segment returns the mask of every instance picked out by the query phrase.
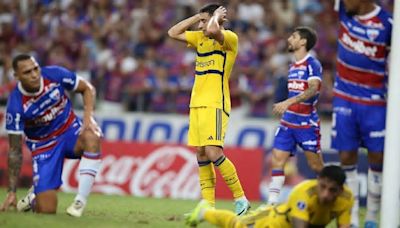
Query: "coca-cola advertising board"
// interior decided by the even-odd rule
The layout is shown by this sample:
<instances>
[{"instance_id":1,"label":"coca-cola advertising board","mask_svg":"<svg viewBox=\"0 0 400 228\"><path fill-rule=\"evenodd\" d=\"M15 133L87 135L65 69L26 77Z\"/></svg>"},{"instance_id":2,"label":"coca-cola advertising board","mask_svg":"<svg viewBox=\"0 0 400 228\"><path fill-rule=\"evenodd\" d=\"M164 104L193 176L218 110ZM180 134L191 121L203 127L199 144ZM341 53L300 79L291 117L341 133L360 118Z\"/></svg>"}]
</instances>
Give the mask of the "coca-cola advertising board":
<instances>
[{"instance_id":1,"label":"coca-cola advertising board","mask_svg":"<svg viewBox=\"0 0 400 228\"><path fill-rule=\"evenodd\" d=\"M92 190L97 193L157 197L164 197L190 199L196 199L200 197L200 188L198 178L198 167L194 150L185 146L179 145L126 142L108 142L104 141L102 144L102 166L96 177L95 183ZM235 165L239 176L248 198L252 200L260 200L260 195L259 186L261 179L261 173L263 157L261 149L251 149L227 148L223 151ZM78 170L79 164L79 160L74 160L66 159L64 163L63 176L62 175L63 183L61 190L68 192L77 192L79 174ZM217 170L217 178L216 197L222 199L231 199L232 195ZM1 139L3 148L0 152L0 171L6 171L6 167L7 153L4 149L5 139ZM29 162L24 162L22 175L25 179L31 175L31 168ZM1 175L1 183L5 184L5 175Z\"/></svg>"}]
</instances>

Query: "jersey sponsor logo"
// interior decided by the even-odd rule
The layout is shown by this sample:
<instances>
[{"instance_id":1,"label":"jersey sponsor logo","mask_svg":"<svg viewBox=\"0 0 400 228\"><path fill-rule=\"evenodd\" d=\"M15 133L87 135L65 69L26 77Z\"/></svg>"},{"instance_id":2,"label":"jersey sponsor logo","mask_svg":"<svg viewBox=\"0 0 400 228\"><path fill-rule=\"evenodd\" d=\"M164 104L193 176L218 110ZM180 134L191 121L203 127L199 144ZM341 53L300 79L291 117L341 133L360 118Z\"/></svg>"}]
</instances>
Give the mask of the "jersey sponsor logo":
<instances>
[{"instance_id":1,"label":"jersey sponsor logo","mask_svg":"<svg viewBox=\"0 0 400 228\"><path fill-rule=\"evenodd\" d=\"M196 62L196 67L205 67L214 66L215 62L214 60L211 60L207 61L203 61L205 62L197 61Z\"/></svg>"},{"instance_id":2,"label":"jersey sponsor logo","mask_svg":"<svg viewBox=\"0 0 400 228\"><path fill-rule=\"evenodd\" d=\"M74 80L70 78L64 78L63 81L63 83L65 83L73 85L74 84Z\"/></svg>"},{"instance_id":3,"label":"jersey sponsor logo","mask_svg":"<svg viewBox=\"0 0 400 228\"><path fill-rule=\"evenodd\" d=\"M39 118L35 120L35 124L46 123L51 121L55 119L58 114L63 110L66 105L67 101L65 98L59 105L55 106L46 114Z\"/></svg>"},{"instance_id":4,"label":"jersey sponsor logo","mask_svg":"<svg viewBox=\"0 0 400 228\"><path fill-rule=\"evenodd\" d=\"M317 141L315 140L309 140L304 142L301 144L306 145L310 145L314 146L317 145Z\"/></svg>"},{"instance_id":5,"label":"jersey sponsor logo","mask_svg":"<svg viewBox=\"0 0 400 228\"><path fill-rule=\"evenodd\" d=\"M371 138L381 138L385 136L385 130L381 130L383 131L371 131L369 135Z\"/></svg>"},{"instance_id":6,"label":"jersey sponsor logo","mask_svg":"<svg viewBox=\"0 0 400 228\"><path fill-rule=\"evenodd\" d=\"M306 208L306 203L303 201L298 201L296 205L298 209L303 210Z\"/></svg>"},{"instance_id":7,"label":"jersey sponsor logo","mask_svg":"<svg viewBox=\"0 0 400 228\"><path fill-rule=\"evenodd\" d=\"M289 89L298 90L304 90L305 88L305 84L304 82L300 82L292 81L288 83L288 89L291 90Z\"/></svg>"},{"instance_id":8,"label":"jersey sponsor logo","mask_svg":"<svg viewBox=\"0 0 400 228\"><path fill-rule=\"evenodd\" d=\"M378 51L376 46L372 46L370 47L366 46L364 42L360 40L356 40L351 38L348 34L344 33L343 32L341 39L343 42L345 44L354 50L362 54L364 54L368 56L375 57Z\"/></svg>"},{"instance_id":9,"label":"jersey sponsor logo","mask_svg":"<svg viewBox=\"0 0 400 228\"><path fill-rule=\"evenodd\" d=\"M209 135L208 140L213 140L213 138L214 137L210 136Z\"/></svg>"}]
</instances>

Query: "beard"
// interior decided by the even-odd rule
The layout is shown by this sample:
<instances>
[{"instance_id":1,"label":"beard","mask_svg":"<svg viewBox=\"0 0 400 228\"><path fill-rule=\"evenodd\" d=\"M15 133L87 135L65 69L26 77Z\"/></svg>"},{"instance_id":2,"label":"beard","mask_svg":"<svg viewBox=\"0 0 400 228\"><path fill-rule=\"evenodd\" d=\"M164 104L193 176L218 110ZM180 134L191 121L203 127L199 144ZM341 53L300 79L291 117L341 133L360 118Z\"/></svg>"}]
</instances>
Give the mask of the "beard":
<instances>
[{"instance_id":1,"label":"beard","mask_svg":"<svg viewBox=\"0 0 400 228\"><path fill-rule=\"evenodd\" d=\"M292 45L288 45L287 49L289 53L290 52L291 53L295 51L295 49Z\"/></svg>"}]
</instances>

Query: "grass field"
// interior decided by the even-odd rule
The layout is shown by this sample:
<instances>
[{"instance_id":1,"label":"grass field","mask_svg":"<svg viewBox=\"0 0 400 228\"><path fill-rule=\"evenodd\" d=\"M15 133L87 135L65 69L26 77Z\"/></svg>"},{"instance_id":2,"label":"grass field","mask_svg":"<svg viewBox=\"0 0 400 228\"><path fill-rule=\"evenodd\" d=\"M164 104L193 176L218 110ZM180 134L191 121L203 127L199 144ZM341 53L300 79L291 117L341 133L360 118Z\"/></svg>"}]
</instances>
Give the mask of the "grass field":
<instances>
[{"instance_id":1,"label":"grass field","mask_svg":"<svg viewBox=\"0 0 400 228\"><path fill-rule=\"evenodd\" d=\"M197 203L197 201L189 200L177 200L149 198L142 198L126 196L115 196L92 194L84 214L81 218L74 218L67 215L64 211L74 199L74 194L62 193L58 193L59 198L58 207L58 213L55 215L43 215L31 213L4 212L0 213L0 227L19 227L23 228L40 227L64 227L68 228L93 227L97 228L108 227L171 227L184 227L183 214L189 212ZM232 201L218 201L216 207L233 210L234 208ZM6 195L5 189L1 187L0 191L1 203ZM23 197L27 190L20 189L17 194L19 198ZM252 207L255 208L261 203L252 201ZM209 227L211 226L203 223L200 227ZM330 225L329 228L337 227L334 225Z\"/></svg>"}]
</instances>

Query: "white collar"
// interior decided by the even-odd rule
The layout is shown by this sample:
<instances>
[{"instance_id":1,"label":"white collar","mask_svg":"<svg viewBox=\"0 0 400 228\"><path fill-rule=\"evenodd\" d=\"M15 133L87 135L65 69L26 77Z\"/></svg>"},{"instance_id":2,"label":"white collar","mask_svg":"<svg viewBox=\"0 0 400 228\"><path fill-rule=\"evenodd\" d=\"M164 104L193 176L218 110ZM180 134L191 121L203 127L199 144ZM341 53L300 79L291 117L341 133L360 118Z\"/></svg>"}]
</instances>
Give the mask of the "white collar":
<instances>
[{"instance_id":1,"label":"white collar","mask_svg":"<svg viewBox=\"0 0 400 228\"><path fill-rule=\"evenodd\" d=\"M22 85L21 82L18 82L18 88L23 95L28 96L36 96L38 95L43 91L44 87L44 82L43 77L41 77L40 82L40 86L39 91L32 93L25 90Z\"/></svg>"},{"instance_id":2,"label":"white collar","mask_svg":"<svg viewBox=\"0 0 400 228\"><path fill-rule=\"evenodd\" d=\"M295 64L300 64L304 62L304 61L310 57L310 55L308 52L307 54L304 58L300 60L295 62Z\"/></svg>"}]
</instances>

